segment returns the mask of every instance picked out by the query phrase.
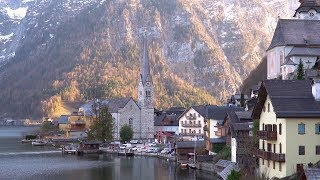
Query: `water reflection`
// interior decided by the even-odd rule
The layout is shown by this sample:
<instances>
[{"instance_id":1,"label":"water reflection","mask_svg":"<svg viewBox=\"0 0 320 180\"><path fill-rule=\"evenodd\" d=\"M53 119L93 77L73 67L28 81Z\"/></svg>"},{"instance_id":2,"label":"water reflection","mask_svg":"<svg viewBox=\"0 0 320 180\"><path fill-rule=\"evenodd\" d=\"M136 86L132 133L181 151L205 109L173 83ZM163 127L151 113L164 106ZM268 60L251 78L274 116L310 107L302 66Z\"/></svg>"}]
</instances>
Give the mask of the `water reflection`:
<instances>
[{"instance_id":1,"label":"water reflection","mask_svg":"<svg viewBox=\"0 0 320 180\"><path fill-rule=\"evenodd\" d=\"M40 179L53 180L75 179L80 180L100 179L109 180L153 180L176 180L211 179L209 180L216 179L213 174L209 174L201 171L187 170L182 170L177 167L175 163L160 159L147 157L132 157L128 158L124 157L119 157L115 155L87 155L83 156L67 155L63 155L58 151L50 147L33 147L29 144L23 144L19 143L20 136L15 135L15 133L21 134L20 132L26 129L6 129L0 128L0 179L25 179L36 180ZM9 130L14 130L13 133Z\"/></svg>"}]
</instances>

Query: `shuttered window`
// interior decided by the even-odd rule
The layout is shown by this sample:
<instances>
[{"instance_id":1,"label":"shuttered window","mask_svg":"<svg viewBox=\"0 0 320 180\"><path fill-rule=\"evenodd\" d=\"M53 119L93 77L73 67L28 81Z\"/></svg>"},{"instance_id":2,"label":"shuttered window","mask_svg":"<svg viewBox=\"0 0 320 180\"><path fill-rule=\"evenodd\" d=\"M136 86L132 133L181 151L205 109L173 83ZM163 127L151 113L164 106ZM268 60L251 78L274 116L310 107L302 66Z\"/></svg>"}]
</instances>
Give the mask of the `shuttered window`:
<instances>
[{"instance_id":1,"label":"shuttered window","mask_svg":"<svg viewBox=\"0 0 320 180\"><path fill-rule=\"evenodd\" d=\"M299 155L305 155L305 146L299 146Z\"/></svg>"}]
</instances>

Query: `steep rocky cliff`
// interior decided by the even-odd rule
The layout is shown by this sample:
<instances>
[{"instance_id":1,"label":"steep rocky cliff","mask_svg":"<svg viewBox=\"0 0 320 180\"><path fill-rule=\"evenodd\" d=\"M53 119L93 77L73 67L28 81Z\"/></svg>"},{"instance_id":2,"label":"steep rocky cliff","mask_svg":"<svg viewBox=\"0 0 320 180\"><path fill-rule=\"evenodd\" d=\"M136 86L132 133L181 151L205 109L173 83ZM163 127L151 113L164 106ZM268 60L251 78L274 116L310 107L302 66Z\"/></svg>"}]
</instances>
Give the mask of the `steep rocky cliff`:
<instances>
[{"instance_id":1,"label":"steep rocky cliff","mask_svg":"<svg viewBox=\"0 0 320 180\"><path fill-rule=\"evenodd\" d=\"M236 91L252 69L258 65L269 42L277 21L278 17L289 17L298 3L294 0L223 0L219 1L207 0L49 0L2 0L0 4L0 100L1 112L23 116L51 115L63 101L83 101L94 98L116 97L123 96L137 96L136 88L139 73L141 49L141 40L145 33L148 40L152 71L155 84L156 102L156 107L160 108L174 105L187 106L192 104L209 103L222 103L232 93Z\"/></svg>"}]
</instances>

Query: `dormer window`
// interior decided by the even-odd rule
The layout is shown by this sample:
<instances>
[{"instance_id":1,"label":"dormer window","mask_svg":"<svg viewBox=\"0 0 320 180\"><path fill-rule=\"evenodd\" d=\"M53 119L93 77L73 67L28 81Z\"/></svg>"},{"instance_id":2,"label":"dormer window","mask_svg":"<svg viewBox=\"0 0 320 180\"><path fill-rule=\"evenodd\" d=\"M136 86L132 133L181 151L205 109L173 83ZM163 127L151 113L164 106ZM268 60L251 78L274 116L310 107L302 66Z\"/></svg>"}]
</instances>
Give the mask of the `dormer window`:
<instances>
[{"instance_id":1,"label":"dormer window","mask_svg":"<svg viewBox=\"0 0 320 180\"><path fill-rule=\"evenodd\" d=\"M268 103L268 112L270 112L270 103Z\"/></svg>"}]
</instances>

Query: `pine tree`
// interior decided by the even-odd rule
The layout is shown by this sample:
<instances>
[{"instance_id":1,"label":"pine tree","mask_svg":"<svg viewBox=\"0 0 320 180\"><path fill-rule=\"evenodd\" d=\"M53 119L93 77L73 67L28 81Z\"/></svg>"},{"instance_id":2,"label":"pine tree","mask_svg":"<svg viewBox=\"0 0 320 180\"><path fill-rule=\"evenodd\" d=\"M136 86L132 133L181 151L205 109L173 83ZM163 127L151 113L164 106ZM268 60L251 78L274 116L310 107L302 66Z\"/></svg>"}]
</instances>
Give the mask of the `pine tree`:
<instances>
[{"instance_id":1,"label":"pine tree","mask_svg":"<svg viewBox=\"0 0 320 180\"><path fill-rule=\"evenodd\" d=\"M305 78L304 67L302 62L300 58L299 66L298 64L297 71L297 80L304 80Z\"/></svg>"},{"instance_id":2,"label":"pine tree","mask_svg":"<svg viewBox=\"0 0 320 180\"><path fill-rule=\"evenodd\" d=\"M103 107L98 111L96 115L96 119L94 120L89 132L88 133L88 139L92 141L92 140L105 142L107 141L111 141L113 138L112 134L113 126L113 121L112 116L109 112L107 107Z\"/></svg>"}]
</instances>

